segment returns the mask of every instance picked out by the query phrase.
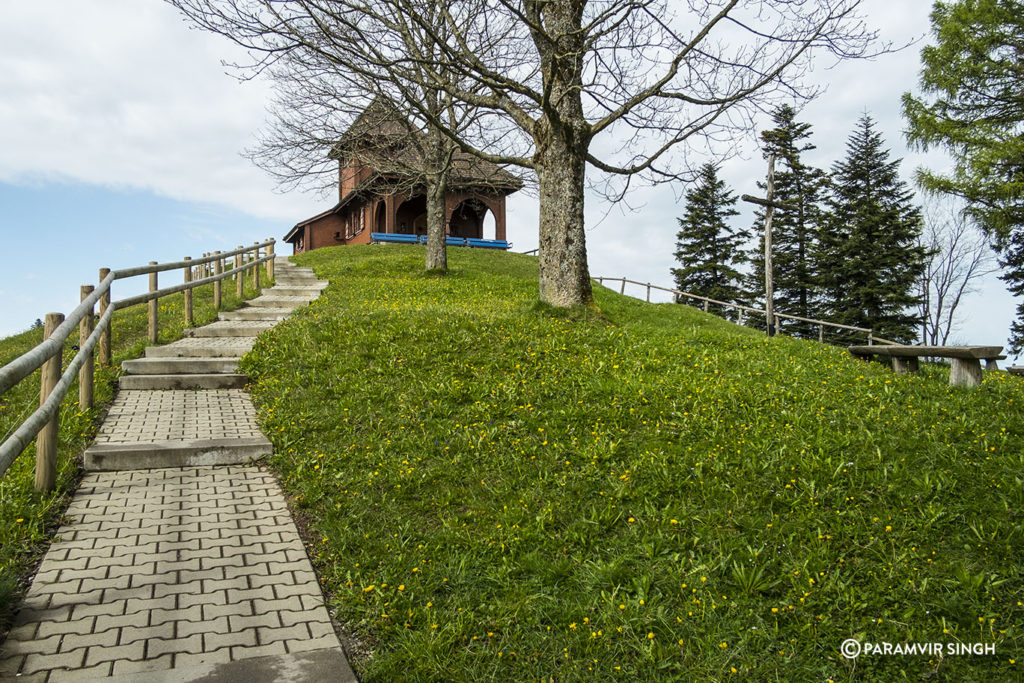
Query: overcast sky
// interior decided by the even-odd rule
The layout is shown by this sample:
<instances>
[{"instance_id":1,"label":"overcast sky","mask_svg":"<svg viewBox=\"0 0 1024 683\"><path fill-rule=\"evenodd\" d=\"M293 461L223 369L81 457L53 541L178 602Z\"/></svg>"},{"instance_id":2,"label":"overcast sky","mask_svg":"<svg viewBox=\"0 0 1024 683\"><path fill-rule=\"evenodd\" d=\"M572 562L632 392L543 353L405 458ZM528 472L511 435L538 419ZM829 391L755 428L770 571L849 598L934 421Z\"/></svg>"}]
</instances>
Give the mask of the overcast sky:
<instances>
[{"instance_id":1,"label":"overcast sky","mask_svg":"<svg viewBox=\"0 0 1024 683\"><path fill-rule=\"evenodd\" d=\"M77 301L80 284L95 283L99 266L115 268L171 260L283 235L296 222L330 207L332 198L275 192L273 181L240 155L264 124L269 91L261 81L240 83L226 73L221 61L234 55L225 40L188 28L174 10L155 0L52 0L45 3L6 3L0 30L0 223L5 266L0 281L0 336L22 330L49 311L69 312ZM921 156L905 150L899 96L917 84L920 43L902 52L843 64L813 76L829 90L801 112L801 119L813 124L815 150L807 160L826 169L843 156L847 138L860 114L868 111L895 157L904 157L903 175L909 182L916 165L944 166L942 155ZM669 285L681 188L660 187L639 190L630 196L631 210L608 206L593 196L587 202L590 273ZM994 276L966 304L957 342L1004 344L1015 303ZM884 40L900 43L928 36L930 3L923 0L864 0L863 9ZM752 136L735 142L740 154L724 164L722 174L735 193L759 194L755 184L766 170ZM517 252L537 246L537 204L534 198L514 194L508 202L508 236ZM140 283L124 283L117 298L144 286ZM742 205L740 221L749 226L753 213Z\"/></svg>"}]
</instances>

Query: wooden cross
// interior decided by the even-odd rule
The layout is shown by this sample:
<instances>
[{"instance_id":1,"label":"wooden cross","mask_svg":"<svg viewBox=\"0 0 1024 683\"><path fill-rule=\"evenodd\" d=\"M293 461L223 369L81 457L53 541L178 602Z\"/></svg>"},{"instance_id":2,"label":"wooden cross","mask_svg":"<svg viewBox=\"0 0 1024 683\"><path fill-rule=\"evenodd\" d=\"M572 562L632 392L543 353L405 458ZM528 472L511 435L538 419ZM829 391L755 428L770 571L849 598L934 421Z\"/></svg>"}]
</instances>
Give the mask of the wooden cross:
<instances>
[{"instance_id":1,"label":"wooden cross","mask_svg":"<svg viewBox=\"0 0 1024 683\"><path fill-rule=\"evenodd\" d=\"M771 240L773 213L776 208L783 210L795 208L790 204L774 201L774 174L775 154L770 154L768 158L768 167L766 189L766 198L762 199L745 194L741 196L741 200L762 206L766 208L764 243L766 322L768 336L773 336L776 330L773 301L773 277L772 244Z\"/></svg>"}]
</instances>

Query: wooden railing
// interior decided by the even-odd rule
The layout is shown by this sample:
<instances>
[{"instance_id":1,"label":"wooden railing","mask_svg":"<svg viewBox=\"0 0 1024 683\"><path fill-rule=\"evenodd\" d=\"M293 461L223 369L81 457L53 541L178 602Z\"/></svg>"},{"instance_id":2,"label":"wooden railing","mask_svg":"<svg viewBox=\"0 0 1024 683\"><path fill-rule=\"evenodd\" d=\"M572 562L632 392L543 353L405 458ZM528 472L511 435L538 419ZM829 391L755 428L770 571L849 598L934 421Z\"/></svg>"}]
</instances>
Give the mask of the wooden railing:
<instances>
[{"instance_id":1,"label":"wooden railing","mask_svg":"<svg viewBox=\"0 0 1024 683\"><path fill-rule=\"evenodd\" d=\"M602 286L606 280L610 282L621 282L620 294L625 294L626 283L646 287L646 301L650 302L652 289L667 292L673 294L677 300L682 297L702 301L704 311L709 313L709 305L713 304L738 310L738 324L744 324L744 313L752 313L767 316L766 310L734 303L721 301L695 294L642 282L635 281L623 278L594 277ZM824 343L824 331L826 327L866 334L868 345L876 344L899 345L897 342L875 336L872 328L864 328L786 314L773 313L775 334L780 334L779 319L795 320L818 326L818 341Z\"/></svg>"},{"instance_id":2,"label":"wooden railing","mask_svg":"<svg viewBox=\"0 0 1024 683\"><path fill-rule=\"evenodd\" d=\"M55 480L58 413L62 401L75 379L79 379L79 403L82 410L89 410L93 403L94 349L98 348L100 366L111 364L111 321L114 311L148 302L148 340L156 344L158 333L158 299L175 293L184 292L184 316L186 325L193 324L192 289L212 283L214 287L214 306L219 311L221 304L221 280L234 276L238 296L242 297L245 272L251 269L254 287L259 290L261 265L265 263L268 280L274 277L274 238L263 242L225 252L216 251L194 260L187 256L181 262L165 263L150 262L148 265L112 271L108 268L100 269L98 286L82 285L81 302L67 317L60 313L48 313L45 318L43 342L0 369L0 396L40 368L40 405L0 446L0 477L35 437L36 444L35 488L45 491L52 489ZM111 285L115 281L140 275L149 275L149 289L145 293L111 302ZM78 351L61 374L61 365L65 341L77 327L79 331ZM185 275L183 284L158 289L158 273L181 269ZM225 268L226 260L233 257L232 268ZM100 310L98 320L94 321L97 302Z\"/></svg>"}]
</instances>

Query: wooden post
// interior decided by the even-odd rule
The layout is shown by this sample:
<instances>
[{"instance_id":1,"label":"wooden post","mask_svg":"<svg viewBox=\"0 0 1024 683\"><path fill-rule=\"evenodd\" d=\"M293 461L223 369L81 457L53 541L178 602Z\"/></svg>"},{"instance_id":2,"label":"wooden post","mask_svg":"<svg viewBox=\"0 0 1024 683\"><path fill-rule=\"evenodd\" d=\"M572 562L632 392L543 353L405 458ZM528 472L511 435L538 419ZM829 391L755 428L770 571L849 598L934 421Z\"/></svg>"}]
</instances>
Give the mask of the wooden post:
<instances>
[{"instance_id":1,"label":"wooden post","mask_svg":"<svg viewBox=\"0 0 1024 683\"><path fill-rule=\"evenodd\" d=\"M873 345L874 341L873 334L873 330L869 330L868 335L868 345Z\"/></svg>"},{"instance_id":2,"label":"wooden post","mask_svg":"<svg viewBox=\"0 0 1024 683\"><path fill-rule=\"evenodd\" d=\"M52 490L55 482L58 422L59 416L57 412L42 428L37 435L35 477L35 489L45 492ZM40 407L45 402L59 380L63 354L59 352L42 365L40 379ZM59 313L48 313L45 318L44 339L48 339L64 320L64 315Z\"/></svg>"},{"instance_id":3,"label":"wooden post","mask_svg":"<svg viewBox=\"0 0 1024 683\"><path fill-rule=\"evenodd\" d=\"M824 328L823 324L819 324L819 343L823 343L824 342L824 338L823 329Z\"/></svg>"},{"instance_id":4,"label":"wooden post","mask_svg":"<svg viewBox=\"0 0 1024 683\"><path fill-rule=\"evenodd\" d=\"M747 195L742 195L740 199L765 207L764 259L765 277L765 294L766 332L770 337L778 328L777 323L773 326L774 318L773 284L772 237L772 221L775 208L784 209L794 209L793 205L781 203L774 201L774 171L775 155L771 153L768 157L768 168L766 188L766 199L761 199Z\"/></svg>"},{"instance_id":5,"label":"wooden post","mask_svg":"<svg viewBox=\"0 0 1024 683\"><path fill-rule=\"evenodd\" d=\"M156 344L158 336L158 298L153 298L148 303L148 339L150 343ZM156 271L149 273L149 292L154 292L158 290L158 275ZM159 265L154 261L150 261L149 265L154 266Z\"/></svg>"},{"instance_id":6,"label":"wooden post","mask_svg":"<svg viewBox=\"0 0 1024 683\"><path fill-rule=\"evenodd\" d=\"M99 341L99 362L102 367L108 367L111 363L111 334L112 320L101 334ZM105 314L110 304L110 289L108 288L100 297L100 307L99 312L101 316ZM110 268L101 268L99 271L99 278L101 283L110 273Z\"/></svg>"},{"instance_id":7,"label":"wooden post","mask_svg":"<svg viewBox=\"0 0 1024 683\"><path fill-rule=\"evenodd\" d=\"M646 292L646 300L649 304L650 302L651 286L648 282Z\"/></svg>"},{"instance_id":8,"label":"wooden post","mask_svg":"<svg viewBox=\"0 0 1024 683\"><path fill-rule=\"evenodd\" d=\"M260 286L260 265L253 266L253 284L254 288L258 293ZM254 250L254 254L253 261L257 261L260 257L260 249L257 242L253 243L257 245Z\"/></svg>"},{"instance_id":9,"label":"wooden post","mask_svg":"<svg viewBox=\"0 0 1024 683\"><path fill-rule=\"evenodd\" d=\"M184 299L184 318L186 326L190 326L194 323L193 316L193 293L191 285L183 291ZM184 283L189 286L192 281L192 267L190 263L184 267ZM186 255L183 259L187 262L191 262L191 257Z\"/></svg>"},{"instance_id":10,"label":"wooden post","mask_svg":"<svg viewBox=\"0 0 1024 683\"><path fill-rule=\"evenodd\" d=\"M738 324L742 326L744 323L744 309L740 308L742 309L738 309L739 314L738 317Z\"/></svg>"},{"instance_id":11,"label":"wooden post","mask_svg":"<svg viewBox=\"0 0 1024 683\"><path fill-rule=\"evenodd\" d=\"M626 286L626 278L622 278L621 286L620 290L620 294L624 294L625 284Z\"/></svg>"},{"instance_id":12,"label":"wooden post","mask_svg":"<svg viewBox=\"0 0 1024 683\"><path fill-rule=\"evenodd\" d=\"M236 269L239 269L236 278L236 292L239 299L243 298L243 289L244 285L243 278L244 274L240 269L243 262L243 254L237 254L235 257L235 265ZM241 249L243 245L239 245L238 248Z\"/></svg>"},{"instance_id":13,"label":"wooden post","mask_svg":"<svg viewBox=\"0 0 1024 683\"><path fill-rule=\"evenodd\" d=\"M88 410L92 408L94 395L93 388L94 368L93 355L91 351L89 356L82 365L79 371L79 405L82 410ZM80 321L80 331L79 348L83 348L94 330L94 310L90 310ZM94 287L90 285L81 285L81 300L85 300L94 291Z\"/></svg>"},{"instance_id":14,"label":"wooden post","mask_svg":"<svg viewBox=\"0 0 1024 683\"><path fill-rule=\"evenodd\" d=\"M214 284L214 296L213 294L215 310L220 311L222 300L222 285L221 280L217 280ZM222 259L219 257L221 252L218 250L213 253L218 257L214 264L214 275L218 276L222 274Z\"/></svg>"},{"instance_id":15,"label":"wooden post","mask_svg":"<svg viewBox=\"0 0 1024 683\"><path fill-rule=\"evenodd\" d=\"M706 299L703 303L703 310L706 314L709 310L709 303Z\"/></svg>"},{"instance_id":16,"label":"wooden post","mask_svg":"<svg viewBox=\"0 0 1024 683\"><path fill-rule=\"evenodd\" d=\"M774 209L772 204L774 188L774 172L775 154L770 154L768 161L768 166L766 198L769 203L766 209L764 244L765 294L767 324L769 337L772 335L772 324L774 320L773 299L773 272L772 249L772 224ZM776 323L775 331L777 334L778 328Z\"/></svg>"},{"instance_id":17,"label":"wooden post","mask_svg":"<svg viewBox=\"0 0 1024 683\"><path fill-rule=\"evenodd\" d=\"M271 259L267 263L267 274L268 280L273 281L275 278L275 272L274 243L271 243L268 247L267 252Z\"/></svg>"}]
</instances>

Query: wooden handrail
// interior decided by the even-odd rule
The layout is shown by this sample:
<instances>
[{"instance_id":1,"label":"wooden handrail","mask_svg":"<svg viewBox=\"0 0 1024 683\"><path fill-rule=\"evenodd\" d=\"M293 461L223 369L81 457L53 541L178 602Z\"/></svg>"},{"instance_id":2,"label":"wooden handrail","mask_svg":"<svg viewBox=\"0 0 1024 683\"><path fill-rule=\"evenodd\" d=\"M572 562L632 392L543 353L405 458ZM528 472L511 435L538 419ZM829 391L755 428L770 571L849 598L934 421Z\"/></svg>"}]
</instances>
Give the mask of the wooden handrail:
<instances>
[{"instance_id":1,"label":"wooden handrail","mask_svg":"<svg viewBox=\"0 0 1024 683\"><path fill-rule=\"evenodd\" d=\"M146 265L113 271L116 280L156 272L182 269L190 265L193 266L204 265L226 257L253 251L259 248L268 247L276 243L276 239L269 239L264 242L244 247L240 247L232 251L209 255L201 258L167 263Z\"/></svg>"},{"instance_id":2,"label":"wooden handrail","mask_svg":"<svg viewBox=\"0 0 1024 683\"><path fill-rule=\"evenodd\" d=\"M53 333L50 337L21 356L0 368L0 394L2 394L40 367L45 361L61 352L66 338L77 328L81 320L87 312L91 313L96 302L109 290L114 278L112 274L104 278L91 294L82 301Z\"/></svg>"},{"instance_id":3,"label":"wooden handrail","mask_svg":"<svg viewBox=\"0 0 1024 683\"><path fill-rule=\"evenodd\" d=\"M227 270L218 275L213 275L181 284L168 287L130 297L112 303L121 309L143 303L185 290L189 290L199 286L216 282L253 268L272 259L274 255L269 255L247 263L236 269Z\"/></svg>"},{"instance_id":4,"label":"wooden handrail","mask_svg":"<svg viewBox=\"0 0 1024 683\"><path fill-rule=\"evenodd\" d=\"M0 477L4 474L14 460L28 445L44 425L52 419L68 390L77 377L80 368L87 359L92 363L92 351L97 343L102 332L109 324L116 307L112 304L101 317L92 333L80 348L51 392L39 408L23 422L13 434L0 445ZM56 338L56 331L50 338Z\"/></svg>"},{"instance_id":5,"label":"wooden handrail","mask_svg":"<svg viewBox=\"0 0 1024 683\"><path fill-rule=\"evenodd\" d=\"M622 283L621 293L624 293L625 283L633 284L646 287L648 292L648 303L650 290L655 289L677 295L723 306L734 308L739 310L767 315L766 309L759 309L739 304L717 300L707 297L625 278L613 278L598 276L594 278L601 284L606 280ZM800 321L821 326L849 330L867 334L869 344L876 342L889 345L896 345L900 343L874 336L872 328L864 328L826 321L806 318L789 314L773 313L774 319L782 318Z\"/></svg>"},{"instance_id":6,"label":"wooden handrail","mask_svg":"<svg viewBox=\"0 0 1024 683\"><path fill-rule=\"evenodd\" d=\"M62 323L60 314L47 314L47 337L37 346L0 368L0 396L47 363L57 362L57 373L65 342L73 330L80 329L80 342L78 351L52 387L45 382L41 392L40 406L0 445L0 477L4 474L29 443L46 429L54 429L54 421L63 400L75 379L91 378L91 373L83 371L88 362L91 371L94 348L99 344L101 351L101 363L106 364L108 360L111 321L115 311L150 301L152 309L158 298L179 292L189 295L194 288L220 281L228 277L237 277L240 291L244 271L253 269L255 286L259 284L258 267L266 262L271 277L276 239L268 240L225 252L214 252L201 258L167 263L151 263L145 266L117 270L101 269L101 282L94 288L88 285L82 287L80 303ZM53 487L52 466L56 451L55 439L48 439L37 446L36 487L46 490ZM112 281L145 274L151 277L151 292L111 302L110 292ZM186 271L184 284L157 289L155 283L156 273L180 269ZM219 266L227 257L235 257L236 268L224 271ZM149 339L156 340L156 320L150 315ZM206 277L192 278L193 269L214 273ZM100 316L95 326L91 326L97 302L100 302ZM80 396L91 396L91 387L81 390ZM257 257L247 261L241 257L252 252ZM190 307L186 305L186 321L190 316ZM266 256L259 257L260 250L266 248ZM217 263L217 268L206 267L210 263ZM218 311L221 302L215 301Z\"/></svg>"}]
</instances>

